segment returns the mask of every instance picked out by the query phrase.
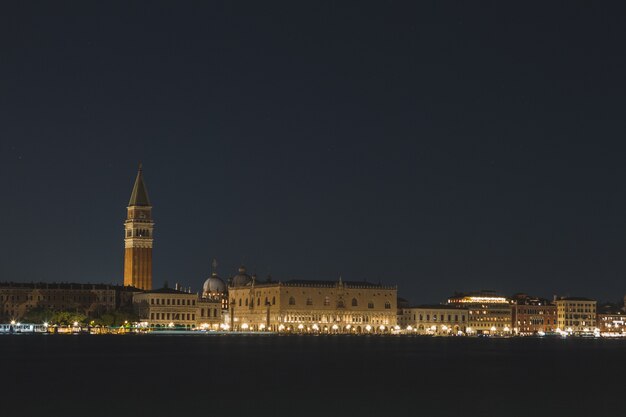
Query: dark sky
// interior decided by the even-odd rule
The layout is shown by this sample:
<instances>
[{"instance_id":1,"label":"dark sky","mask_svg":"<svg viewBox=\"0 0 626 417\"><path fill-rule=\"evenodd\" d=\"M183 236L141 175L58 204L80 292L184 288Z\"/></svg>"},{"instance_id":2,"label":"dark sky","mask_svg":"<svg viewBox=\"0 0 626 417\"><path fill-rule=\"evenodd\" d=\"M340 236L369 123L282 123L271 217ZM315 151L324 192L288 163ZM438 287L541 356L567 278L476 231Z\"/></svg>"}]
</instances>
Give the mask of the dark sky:
<instances>
[{"instance_id":1,"label":"dark sky","mask_svg":"<svg viewBox=\"0 0 626 417\"><path fill-rule=\"evenodd\" d=\"M122 282L123 221L138 162L142 161L155 216L154 284L179 282L199 290L215 256L221 276L230 276L241 262L262 277L270 273L277 279L361 279L398 285L400 294L415 302L439 302L456 290L494 289L507 293L521 291L539 295L585 295L615 301L626 293L626 71L624 6L570 2L516 6L489 3L458 5L445 2L344 2L228 3L225 2L75 2L71 5L22 2L3 3L0 13L0 255L0 281L39 281Z\"/></svg>"}]
</instances>

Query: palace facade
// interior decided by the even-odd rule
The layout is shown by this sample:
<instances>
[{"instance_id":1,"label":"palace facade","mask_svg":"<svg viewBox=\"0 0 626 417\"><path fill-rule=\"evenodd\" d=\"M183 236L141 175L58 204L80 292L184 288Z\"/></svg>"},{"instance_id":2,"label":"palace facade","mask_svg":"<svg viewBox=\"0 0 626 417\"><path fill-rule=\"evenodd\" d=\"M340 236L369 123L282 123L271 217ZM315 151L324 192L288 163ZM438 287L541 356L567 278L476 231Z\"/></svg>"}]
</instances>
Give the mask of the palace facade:
<instances>
[{"instance_id":1,"label":"palace facade","mask_svg":"<svg viewBox=\"0 0 626 417\"><path fill-rule=\"evenodd\" d=\"M231 279L228 289L230 320L230 329L237 331L317 332L326 333L346 333L389 332L397 323L397 287L358 281L319 281L315 280L261 281L247 274L245 267L240 267L238 274Z\"/></svg>"},{"instance_id":2,"label":"palace facade","mask_svg":"<svg viewBox=\"0 0 626 417\"><path fill-rule=\"evenodd\" d=\"M558 326L557 321L557 306L545 299L537 297L531 297L525 294L516 294L511 298L514 303L511 307L512 313L513 333L520 335L533 335L541 333L555 332Z\"/></svg>"}]
</instances>

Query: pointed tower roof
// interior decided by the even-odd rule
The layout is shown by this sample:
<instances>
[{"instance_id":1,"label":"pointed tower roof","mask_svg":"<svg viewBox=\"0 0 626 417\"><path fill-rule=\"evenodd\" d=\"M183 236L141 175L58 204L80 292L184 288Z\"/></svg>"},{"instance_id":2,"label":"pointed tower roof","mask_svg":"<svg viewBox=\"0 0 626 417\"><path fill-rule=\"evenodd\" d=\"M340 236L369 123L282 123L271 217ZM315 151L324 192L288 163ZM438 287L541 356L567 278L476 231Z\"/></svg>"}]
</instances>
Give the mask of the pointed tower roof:
<instances>
[{"instance_id":1,"label":"pointed tower roof","mask_svg":"<svg viewBox=\"0 0 626 417\"><path fill-rule=\"evenodd\" d=\"M143 178L142 170L142 166L140 163L138 172L128 205L131 206L151 206L148 196L145 184Z\"/></svg>"}]
</instances>

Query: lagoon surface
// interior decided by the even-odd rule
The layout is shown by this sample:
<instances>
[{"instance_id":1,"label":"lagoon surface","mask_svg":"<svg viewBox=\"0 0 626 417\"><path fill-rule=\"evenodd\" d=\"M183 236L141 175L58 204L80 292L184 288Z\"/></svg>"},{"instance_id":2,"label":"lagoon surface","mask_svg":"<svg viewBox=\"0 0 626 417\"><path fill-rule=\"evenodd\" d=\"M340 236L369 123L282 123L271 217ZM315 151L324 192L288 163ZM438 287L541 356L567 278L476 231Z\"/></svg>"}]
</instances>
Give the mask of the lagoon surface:
<instances>
[{"instance_id":1,"label":"lagoon surface","mask_svg":"<svg viewBox=\"0 0 626 417\"><path fill-rule=\"evenodd\" d=\"M298 416L385 416L389 415L434 416L569 416L622 415L624 378L626 374L626 340L512 338L508 339L350 336L204 335L0 335L0 416Z\"/></svg>"}]
</instances>

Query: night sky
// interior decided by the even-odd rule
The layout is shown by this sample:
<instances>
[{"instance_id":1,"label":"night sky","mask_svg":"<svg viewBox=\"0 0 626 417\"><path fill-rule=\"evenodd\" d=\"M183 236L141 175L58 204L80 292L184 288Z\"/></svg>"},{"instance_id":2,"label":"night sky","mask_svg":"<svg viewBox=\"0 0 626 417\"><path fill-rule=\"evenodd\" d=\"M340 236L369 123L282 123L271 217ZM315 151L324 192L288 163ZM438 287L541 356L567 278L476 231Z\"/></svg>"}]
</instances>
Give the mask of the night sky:
<instances>
[{"instance_id":1,"label":"night sky","mask_svg":"<svg viewBox=\"0 0 626 417\"><path fill-rule=\"evenodd\" d=\"M23 2L3 3L0 14L0 281L123 282L123 222L138 164L141 160L155 218L154 285L178 282L199 291L215 256L221 277L231 276L241 262L261 277L361 280L399 285L399 294L415 303L440 302L456 290L496 289L504 293L525 292L538 295L581 295L616 301L626 292L626 30L624 5L567 2L512 5L434 2L319 3L213 2L75 2L70 5Z\"/></svg>"}]
</instances>

